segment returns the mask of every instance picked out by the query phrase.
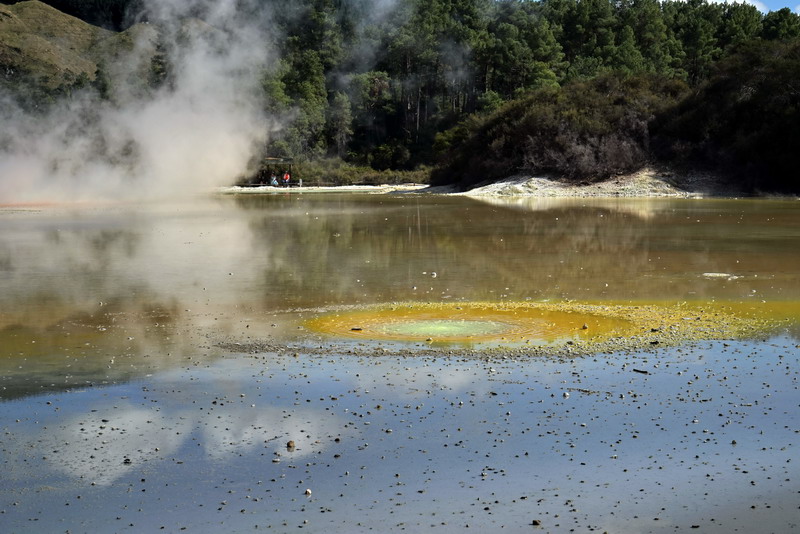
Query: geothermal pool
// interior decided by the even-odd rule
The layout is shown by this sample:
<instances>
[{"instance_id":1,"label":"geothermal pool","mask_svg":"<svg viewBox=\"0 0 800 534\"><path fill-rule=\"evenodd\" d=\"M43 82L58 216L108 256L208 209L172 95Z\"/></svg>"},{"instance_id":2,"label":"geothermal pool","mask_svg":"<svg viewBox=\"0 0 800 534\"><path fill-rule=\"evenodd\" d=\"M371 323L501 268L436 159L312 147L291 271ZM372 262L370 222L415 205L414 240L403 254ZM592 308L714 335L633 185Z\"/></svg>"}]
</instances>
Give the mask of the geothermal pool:
<instances>
[{"instance_id":1,"label":"geothermal pool","mask_svg":"<svg viewBox=\"0 0 800 534\"><path fill-rule=\"evenodd\" d=\"M336 532L489 530L563 532L790 531L800 522L798 362L800 338L800 210L796 201L570 199L483 201L423 195L283 194L203 197L180 203L0 206L0 448L4 472L0 500L1 532L276 531Z\"/></svg>"}]
</instances>

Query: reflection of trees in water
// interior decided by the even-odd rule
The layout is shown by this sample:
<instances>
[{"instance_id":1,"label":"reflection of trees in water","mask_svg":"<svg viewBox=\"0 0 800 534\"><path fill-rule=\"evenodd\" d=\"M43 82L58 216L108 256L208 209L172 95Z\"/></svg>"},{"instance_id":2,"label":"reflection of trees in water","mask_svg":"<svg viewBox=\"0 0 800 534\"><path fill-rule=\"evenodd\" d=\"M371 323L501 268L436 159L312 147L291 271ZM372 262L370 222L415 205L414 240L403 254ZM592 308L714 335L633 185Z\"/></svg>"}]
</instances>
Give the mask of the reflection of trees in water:
<instances>
[{"instance_id":1,"label":"reflection of trees in water","mask_svg":"<svg viewBox=\"0 0 800 534\"><path fill-rule=\"evenodd\" d=\"M439 298L496 299L504 293L514 298L645 299L699 298L707 296L739 296L749 288L747 279L722 287L700 276L704 272L732 269L736 262L723 250L733 238L725 225L707 227L699 234L697 225L681 219L683 214L666 213L644 218L630 211L599 207L552 207L538 211L523 211L456 199L389 198L354 204L345 199L273 197L256 200L260 212L250 222L255 246L269 248L269 260L262 268L269 302L281 301L290 306Z\"/></svg>"},{"instance_id":2,"label":"reflection of trees in water","mask_svg":"<svg viewBox=\"0 0 800 534\"><path fill-rule=\"evenodd\" d=\"M687 299L798 298L797 210L767 210L761 203L745 210L737 205L697 202L669 203L645 210L629 205L552 203L529 210L466 199L403 195L292 195L225 197L187 211L143 208L133 214L83 213L68 217L30 216L6 219L0 235L0 346L7 354L35 354L30 342L36 340L57 370L58 359L70 354L152 355L134 364L145 367L166 352L191 351L198 332L228 332L245 320L251 321L250 335L269 323L261 314L289 308L393 301L457 299L474 300L569 298L580 300ZM95 375L106 376L102 358L95 358ZM740 278L704 277L707 272L736 274ZM41 384L62 379L43 370Z\"/></svg>"}]
</instances>

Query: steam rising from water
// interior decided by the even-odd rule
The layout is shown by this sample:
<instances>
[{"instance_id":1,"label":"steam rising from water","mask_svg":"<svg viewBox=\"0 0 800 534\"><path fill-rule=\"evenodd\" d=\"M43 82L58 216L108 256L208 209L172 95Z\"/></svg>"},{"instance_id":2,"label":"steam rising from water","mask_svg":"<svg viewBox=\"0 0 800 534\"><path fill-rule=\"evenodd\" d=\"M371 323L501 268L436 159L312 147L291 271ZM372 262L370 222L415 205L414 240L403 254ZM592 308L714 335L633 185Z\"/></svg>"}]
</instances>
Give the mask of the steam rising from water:
<instances>
[{"instance_id":1,"label":"steam rising from water","mask_svg":"<svg viewBox=\"0 0 800 534\"><path fill-rule=\"evenodd\" d=\"M0 94L0 203L158 197L205 191L211 187L229 184L248 171L273 126L264 113L258 78L269 63L268 38L261 32L269 26L257 19L267 16L264 9L236 10L244 3L227 0L219 2L183 1L157 2L148 0L150 27L157 27L171 66L169 82L146 96L124 87L115 89L116 102L102 101L90 91L74 97L43 115L32 115L12 106L9 99ZM130 72L138 62L133 53L120 64ZM142 40L154 36L152 31L135 32ZM145 46L137 41L133 51L139 51ZM200 15L204 22L189 17Z\"/></svg>"}]
</instances>

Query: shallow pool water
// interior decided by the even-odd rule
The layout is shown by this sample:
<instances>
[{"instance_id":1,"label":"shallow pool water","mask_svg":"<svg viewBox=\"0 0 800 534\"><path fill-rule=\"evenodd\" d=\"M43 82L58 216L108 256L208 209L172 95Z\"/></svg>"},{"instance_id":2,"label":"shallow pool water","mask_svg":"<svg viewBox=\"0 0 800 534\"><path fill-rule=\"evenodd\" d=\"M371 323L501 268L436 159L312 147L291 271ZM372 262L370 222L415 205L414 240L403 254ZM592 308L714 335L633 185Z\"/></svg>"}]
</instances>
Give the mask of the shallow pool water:
<instances>
[{"instance_id":1,"label":"shallow pool water","mask_svg":"<svg viewBox=\"0 0 800 534\"><path fill-rule=\"evenodd\" d=\"M702 532L789 532L797 522L800 467L797 462L797 391L800 374L795 340L774 338L762 342L706 342L685 348L568 359L466 359L456 356L356 356L345 351L321 356L233 353L213 361L185 360L181 368L125 383L50 393L0 403L0 442L4 472L0 500L0 525L4 532L77 532L225 531L396 532L530 531L534 519L544 532L670 532L697 529Z\"/></svg>"},{"instance_id":2,"label":"shallow pool water","mask_svg":"<svg viewBox=\"0 0 800 534\"><path fill-rule=\"evenodd\" d=\"M499 321L481 320L464 320L430 319L428 320L409 320L385 325L377 331L390 336L397 336L401 338L441 337L465 339L475 336L498 335L508 332L513 326Z\"/></svg>"},{"instance_id":3,"label":"shallow pool water","mask_svg":"<svg viewBox=\"0 0 800 534\"><path fill-rule=\"evenodd\" d=\"M0 532L253 532L399 532L530 531L537 521L544 532L790 531L799 525L797 452L800 343L800 211L793 201L573 199L533 203L416 196L292 195L199 198L180 203L24 206L0 208L0 459L4 472L0 496ZM695 331L694 342L672 343L674 331ZM739 316L760 321L758 331L734 322ZM623 350L615 342L633 336L640 342ZM546 345L569 348L567 352L536 351Z\"/></svg>"}]
</instances>

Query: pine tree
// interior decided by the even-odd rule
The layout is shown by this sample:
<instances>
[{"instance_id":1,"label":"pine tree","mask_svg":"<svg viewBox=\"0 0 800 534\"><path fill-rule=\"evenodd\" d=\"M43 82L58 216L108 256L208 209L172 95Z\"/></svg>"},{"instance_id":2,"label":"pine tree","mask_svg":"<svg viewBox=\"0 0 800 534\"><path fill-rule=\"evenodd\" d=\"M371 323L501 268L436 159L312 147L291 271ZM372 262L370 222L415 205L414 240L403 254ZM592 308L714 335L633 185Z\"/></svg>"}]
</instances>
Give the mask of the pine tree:
<instances>
[{"instance_id":1,"label":"pine tree","mask_svg":"<svg viewBox=\"0 0 800 534\"><path fill-rule=\"evenodd\" d=\"M800 15L793 13L790 9L785 7L777 11L772 11L766 14L763 21L762 30L762 37L771 40L782 40L782 41L794 39L800 37Z\"/></svg>"}]
</instances>

